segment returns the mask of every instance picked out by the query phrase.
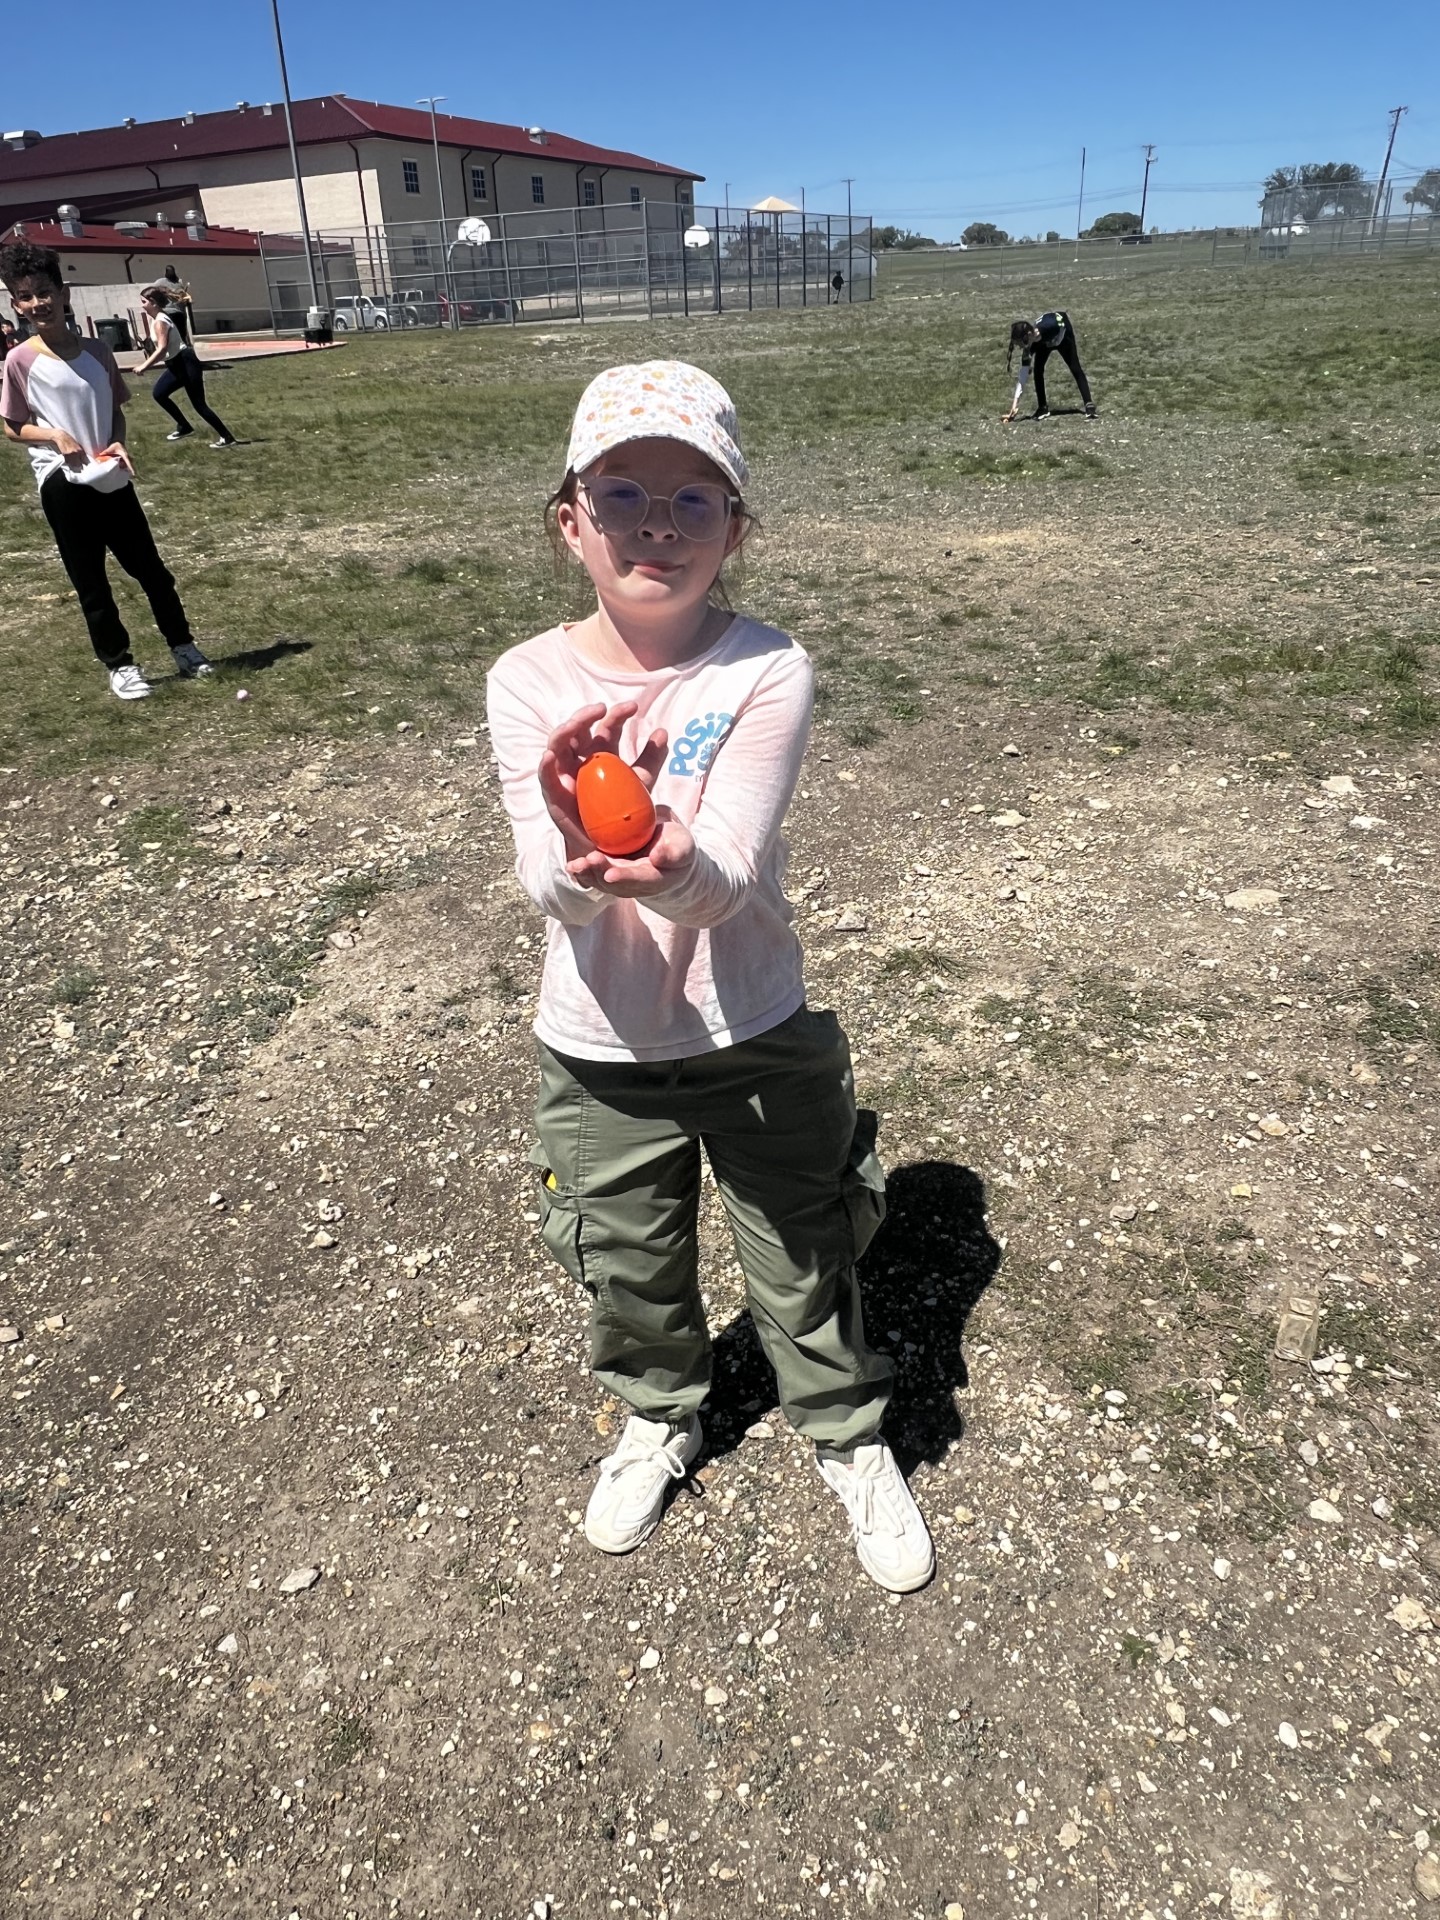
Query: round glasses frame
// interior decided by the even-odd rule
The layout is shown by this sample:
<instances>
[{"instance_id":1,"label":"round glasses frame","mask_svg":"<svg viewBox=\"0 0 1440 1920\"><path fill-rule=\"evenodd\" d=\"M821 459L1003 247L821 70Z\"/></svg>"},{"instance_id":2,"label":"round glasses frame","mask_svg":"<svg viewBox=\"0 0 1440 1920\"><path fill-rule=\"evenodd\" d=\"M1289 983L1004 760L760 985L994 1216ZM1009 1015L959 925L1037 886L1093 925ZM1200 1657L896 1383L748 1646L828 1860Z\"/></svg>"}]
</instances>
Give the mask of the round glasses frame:
<instances>
[{"instance_id":1,"label":"round glasses frame","mask_svg":"<svg viewBox=\"0 0 1440 1920\"><path fill-rule=\"evenodd\" d=\"M623 537L638 530L645 522L653 505L662 504L668 507L671 525L681 537L699 543L720 538L741 502L740 497L715 484L703 482L695 483L670 496L653 496L637 482L626 480L609 483L622 486L636 498L624 508L604 493L606 480L594 482L579 482L580 489L585 494L592 519L602 532L615 537ZM701 530L685 525L676 510L676 501L682 501L691 496L704 514L713 515L718 511L718 520L712 530L707 522Z\"/></svg>"}]
</instances>

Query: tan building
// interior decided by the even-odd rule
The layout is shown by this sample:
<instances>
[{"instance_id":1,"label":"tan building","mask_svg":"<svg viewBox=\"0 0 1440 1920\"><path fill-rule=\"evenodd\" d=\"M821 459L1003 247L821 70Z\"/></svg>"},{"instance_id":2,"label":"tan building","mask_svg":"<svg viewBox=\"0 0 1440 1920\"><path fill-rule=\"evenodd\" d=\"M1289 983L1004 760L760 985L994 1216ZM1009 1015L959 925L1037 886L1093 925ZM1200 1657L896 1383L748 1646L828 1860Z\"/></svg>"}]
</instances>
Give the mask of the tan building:
<instances>
[{"instance_id":1,"label":"tan building","mask_svg":"<svg viewBox=\"0 0 1440 1920\"><path fill-rule=\"evenodd\" d=\"M195 210L212 226L291 234L300 227L282 106L241 103L228 111L58 135L13 133L0 140L0 232L17 220L53 219L61 203L75 206L85 224L162 217L179 224ZM602 227L605 208L653 202L688 211L699 175L631 153L599 147L540 128L517 128L439 113L436 124L447 214L452 222L470 215L525 214L531 235L552 225L546 214L555 211L554 231L571 231L571 209L582 209L581 229ZM439 218L440 199L429 111L356 101L336 94L294 102L293 121L311 229L345 232Z\"/></svg>"}]
</instances>

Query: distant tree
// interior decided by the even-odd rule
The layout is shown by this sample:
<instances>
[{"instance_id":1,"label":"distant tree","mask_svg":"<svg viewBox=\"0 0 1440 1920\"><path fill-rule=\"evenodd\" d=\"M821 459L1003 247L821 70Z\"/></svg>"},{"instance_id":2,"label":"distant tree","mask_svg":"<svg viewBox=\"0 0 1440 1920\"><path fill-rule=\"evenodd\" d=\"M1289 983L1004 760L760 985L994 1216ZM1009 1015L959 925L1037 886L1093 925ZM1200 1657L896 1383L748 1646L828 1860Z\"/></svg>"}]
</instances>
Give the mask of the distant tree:
<instances>
[{"instance_id":1,"label":"distant tree","mask_svg":"<svg viewBox=\"0 0 1440 1920\"><path fill-rule=\"evenodd\" d=\"M1294 193L1291 215L1297 220L1311 222L1328 212L1343 216L1367 212L1370 205L1370 189L1360 168L1352 163L1327 162L1277 168L1265 179L1265 194Z\"/></svg>"},{"instance_id":2,"label":"distant tree","mask_svg":"<svg viewBox=\"0 0 1440 1920\"><path fill-rule=\"evenodd\" d=\"M1440 167L1428 169L1420 175L1414 186L1404 194L1404 201L1414 206L1424 207L1432 213L1440 212Z\"/></svg>"},{"instance_id":3,"label":"distant tree","mask_svg":"<svg viewBox=\"0 0 1440 1920\"><path fill-rule=\"evenodd\" d=\"M1058 231L1052 229L1047 231L1045 238L1047 244L1059 244L1061 237Z\"/></svg>"},{"instance_id":4,"label":"distant tree","mask_svg":"<svg viewBox=\"0 0 1440 1920\"><path fill-rule=\"evenodd\" d=\"M1107 237L1139 232L1141 228L1140 216L1136 213L1117 211L1100 216L1088 231L1088 237Z\"/></svg>"},{"instance_id":5,"label":"distant tree","mask_svg":"<svg viewBox=\"0 0 1440 1920\"><path fill-rule=\"evenodd\" d=\"M875 251L884 251L896 247L899 243L904 230L894 225L885 225L872 228L870 237Z\"/></svg>"},{"instance_id":6,"label":"distant tree","mask_svg":"<svg viewBox=\"0 0 1440 1920\"><path fill-rule=\"evenodd\" d=\"M961 237L966 247L1010 244L1010 234L991 222L973 222L964 231Z\"/></svg>"}]
</instances>

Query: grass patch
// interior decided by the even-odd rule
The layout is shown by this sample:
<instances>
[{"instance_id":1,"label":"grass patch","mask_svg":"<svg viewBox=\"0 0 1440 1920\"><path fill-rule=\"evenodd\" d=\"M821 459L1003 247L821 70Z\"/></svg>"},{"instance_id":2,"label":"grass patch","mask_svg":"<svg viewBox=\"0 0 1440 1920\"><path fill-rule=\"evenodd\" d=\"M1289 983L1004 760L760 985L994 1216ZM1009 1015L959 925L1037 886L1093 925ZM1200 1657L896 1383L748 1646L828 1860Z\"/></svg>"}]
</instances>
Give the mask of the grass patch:
<instances>
[{"instance_id":1,"label":"grass patch","mask_svg":"<svg viewBox=\"0 0 1440 1920\"><path fill-rule=\"evenodd\" d=\"M93 997L102 984L102 976L93 969L81 967L61 977L52 990L51 999L53 1004L72 1008L82 1005Z\"/></svg>"}]
</instances>

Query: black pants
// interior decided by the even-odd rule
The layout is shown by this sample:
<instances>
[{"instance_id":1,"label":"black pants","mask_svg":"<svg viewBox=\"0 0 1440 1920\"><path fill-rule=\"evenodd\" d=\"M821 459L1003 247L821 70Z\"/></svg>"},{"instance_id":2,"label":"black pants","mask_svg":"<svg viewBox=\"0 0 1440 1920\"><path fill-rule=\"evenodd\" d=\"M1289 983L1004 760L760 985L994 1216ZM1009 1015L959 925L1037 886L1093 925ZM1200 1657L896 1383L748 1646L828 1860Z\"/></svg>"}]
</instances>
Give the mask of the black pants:
<instances>
[{"instance_id":1,"label":"black pants","mask_svg":"<svg viewBox=\"0 0 1440 1920\"><path fill-rule=\"evenodd\" d=\"M224 440L235 438L223 421L208 406L205 399L203 369L193 349L187 346L167 364L154 384L151 396L173 419L179 429L188 432L194 430L169 396L179 389L183 389L196 413Z\"/></svg>"},{"instance_id":2,"label":"black pants","mask_svg":"<svg viewBox=\"0 0 1440 1920\"><path fill-rule=\"evenodd\" d=\"M76 591L95 654L107 670L133 664L128 633L121 618L106 574L107 551L146 593L159 631L172 648L192 641L191 629L172 576L160 556L133 484L108 493L69 481L59 469L46 479L39 496L69 580Z\"/></svg>"},{"instance_id":3,"label":"black pants","mask_svg":"<svg viewBox=\"0 0 1440 1920\"><path fill-rule=\"evenodd\" d=\"M1033 378L1037 411L1045 411L1047 406L1044 369L1051 352L1058 352L1073 376L1083 404L1088 407L1092 404L1091 391L1078 355L1073 328L1067 328L1064 338L1058 347L1053 349L1042 342L1033 350Z\"/></svg>"}]
</instances>

